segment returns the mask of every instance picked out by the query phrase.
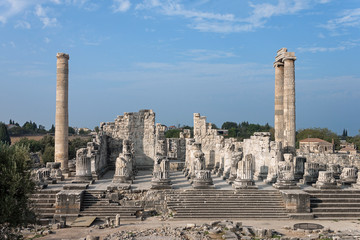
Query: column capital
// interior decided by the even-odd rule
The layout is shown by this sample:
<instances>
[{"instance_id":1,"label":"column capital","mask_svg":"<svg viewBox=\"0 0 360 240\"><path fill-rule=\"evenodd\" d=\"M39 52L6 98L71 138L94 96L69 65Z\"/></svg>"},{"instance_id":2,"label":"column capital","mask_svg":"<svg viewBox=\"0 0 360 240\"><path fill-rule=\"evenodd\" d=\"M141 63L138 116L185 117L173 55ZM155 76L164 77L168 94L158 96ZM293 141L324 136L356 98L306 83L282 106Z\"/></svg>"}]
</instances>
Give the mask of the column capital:
<instances>
[{"instance_id":1,"label":"column capital","mask_svg":"<svg viewBox=\"0 0 360 240\"><path fill-rule=\"evenodd\" d=\"M283 62L287 60L291 60L295 61L297 59L295 55L295 52L287 52L283 55L282 62Z\"/></svg>"},{"instance_id":2,"label":"column capital","mask_svg":"<svg viewBox=\"0 0 360 240\"><path fill-rule=\"evenodd\" d=\"M65 58L65 59L69 60L69 54L63 53L57 53L56 57L59 59L61 58Z\"/></svg>"},{"instance_id":3,"label":"column capital","mask_svg":"<svg viewBox=\"0 0 360 240\"><path fill-rule=\"evenodd\" d=\"M276 61L275 63L274 61L273 67L276 68L277 67L284 66L284 64L285 63Z\"/></svg>"}]
</instances>

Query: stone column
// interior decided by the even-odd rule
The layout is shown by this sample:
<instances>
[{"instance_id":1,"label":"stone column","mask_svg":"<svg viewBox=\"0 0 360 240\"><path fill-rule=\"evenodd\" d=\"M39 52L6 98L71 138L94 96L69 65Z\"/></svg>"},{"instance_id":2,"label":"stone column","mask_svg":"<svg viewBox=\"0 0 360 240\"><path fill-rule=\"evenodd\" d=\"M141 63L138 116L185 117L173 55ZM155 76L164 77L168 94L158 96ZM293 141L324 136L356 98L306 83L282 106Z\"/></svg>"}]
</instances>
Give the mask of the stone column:
<instances>
[{"instance_id":1,"label":"stone column","mask_svg":"<svg viewBox=\"0 0 360 240\"><path fill-rule=\"evenodd\" d=\"M57 53L57 76L56 99L56 108L55 131L55 162L61 162L61 169L64 173L68 173L68 65L69 55L64 53Z\"/></svg>"},{"instance_id":2,"label":"stone column","mask_svg":"<svg viewBox=\"0 0 360 240\"><path fill-rule=\"evenodd\" d=\"M275 73L275 110L274 119L275 137L275 141L282 142L284 137L284 112L283 108L284 82L284 64L280 62L276 62L274 63Z\"/></svg>"},{"instance_id":3,"label":"stone column","mask_svg":"<svg viewBox=\"0 0 360 240\"><path fill-rule=\"evenodd\" d=\"M250 189L257 189L257 185L256 187L253 179L254 173L254 158L251 154L247 154L243 160L238 162L237 177L234 182L232 186L236 189L245 189L243 188Z\"/></svg>"},{"instance_id":4,"label":"stone column","mask_svg":"<svg viewBox=\"0 0 360 240\"><path fill-rule=\"evenodd\" d=\"M284 113L284 149L286 152L295 153L295 134L296 130L295 121L295 65L294 63L296 59L294 52L285 52L283 60L284 66L284 95L283 99Z\"/></svg>"}]
</instances>

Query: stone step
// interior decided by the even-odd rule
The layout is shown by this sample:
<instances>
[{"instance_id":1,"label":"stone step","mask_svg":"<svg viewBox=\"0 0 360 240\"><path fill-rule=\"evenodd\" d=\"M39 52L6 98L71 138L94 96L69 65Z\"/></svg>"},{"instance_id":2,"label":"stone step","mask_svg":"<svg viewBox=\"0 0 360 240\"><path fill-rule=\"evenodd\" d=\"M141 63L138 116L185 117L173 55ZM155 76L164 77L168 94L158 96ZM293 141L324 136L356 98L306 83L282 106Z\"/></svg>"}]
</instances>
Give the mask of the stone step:
<instances>
[{"instance_id":1,"label":"stone step","mask_svg":"<svg viewBox=\"0 0 360 240\"><path fill-rule=\"evenodd\" d=\"M35 210L37 211L36 212L40 214L47 213L51 214L50 213L54 214L56 209L54 208L39 208Z\"/></svg>"},{"instance_id":2,"label":"stone step","mask_svg":"<svg viewBox=\"0 0 360 240\"><path fill-rule=\"evenodd\" d=\"M357 211L360 215L360 208L352 208L342 207L342 204L341 206L332 208L326 207L320 207L311 209L312 212L317 213L335 212L341 212L345 213L350 212L357 213Z\"/></svg>"},{"instance_id":3,"label":"stone step","mask_svg":"<svg viewBox=\"0 0 360 240\"><path fill-rule=\"evenodd\" d=\"M360 190L344 190L346 189L342 190L327 190L323 189L325 190L309 190L305 192L308 192L310 194L344 194L342 193L349 194L360 194Z\"/></svg>"},{"instance_id":4,"label":"stone step","mask_svg":"<svg viewBox=\"0 0 360 240\"><path fill-rule=\"evenodd\" d=\"M313 203L360 203L360 197L359 199L353 198L324 198L320 199L316 198L310 198L310 202Z\"/></svg>"},{"instance_id":5,"label":"stone step","mask_svg":"<svg viewBox=\"0 0 360 240\"><path fill-rule=\"evenodd\" d=\"M322 198L320 199L325 198L360 198L360 194L354 194L348 193L350 194L311 194L310 197L313 198Z\"/></svg>"},{"instance_id":6,"label":"stone step","mask_svg":"<svg viewBox=\"0 0 360 240\"><path fill-rule=\"evenodd\" d=\"M164 194L167 196L180 196L193 197L197 197L201 196L205 197L209 196L210 197L251 197L270 196L282 196L278 193L245 193L241 194L231 193L227 194L217 193L199 193L193 192L195 193L178 193Z\"/></svg>"},{"instance_id":7,"label":"stone step","mask_svg":"<svg viewBox=\"0 0 360 240\"><path fill-rule=\"evenodd\" d=\"M34 199L38 198L42 198L40 199L47 198L54 199L56 198L56 194L41 194L35 193L37 194L32 194L31 193L30 198L36 198Z\"/></svg>"},{"instance_id":8,"label":"stone step","mask_svg":"<svg viewBox=\"0 0 360 240\"><path fill-rule=\"evenodd\" d=\"M269 201L273 199L280 200L282 200L282 198L278 196L271 197L267 197L265 198L264 196L260 197L261 196L257 197L210 197L212 196L206 197L194 196L190 197L180 196L172 197L165 198L169 201L174 200L207 200L212 199L220 201L225 200L231 200L235 201L240 200L238 201L244 200L248 200L265 201Z\"/></svg>"},{"instance_id":9,"label":"stone step","mask_svg":"<svg viewBox=\"0 0 360 240\"><path fill-rule=\"evenodd\" d=\"M285 214L289 213L286 210L282 209L274 209L262 210L262 211L254 209L228 209L228 211L224 211L223 209L217 209L219 210L213 209L197 209L195 208L191 209L187 209L183 208L185 209L173 209L176 213L176 215L183 213L202 214L226 214L230 212L231 210L231 214L241 214L245 213L252 214L260 214L258 215L267 214Z\"/></svg>"},{"instance_id":10,"label":"stone step","mask_svg":"<svg viewBox=\"0 0 360 240\"><path fill-rule=\"evenodd\" d=\"M206 218L204 219L212 218L223 219L248 218L252 218L256 219L263 218L288 218L288 214L282 214L284 213L276 214L272 213L266 214L258 214L260 213L252 214L247 213L235 214L230 214L232 213L224 214L214 214L210 213L202 214L188 213L184 213L182 214L175 214L174 217L175 218L179 219L184 218Z\"/></svg>"},{"instance_id":11,"label":"stone step","mask_svg":"<svg viewBox=\"0 0 360 240\"><path fill-rule=\"evenodd\" d=\"M314 213L314 218L317 218L335 219L345 218L350 219L359 219L360 217L360 213L353 213L335 212L331 212L327 213L321 212L323 213Z\"/></svg>"},{"instance_id":12,"label":"stone step","mask_svg":"<svg viewBox=\"0 0 360 240\"><path fill-rule=\"evenodd\" d=\"M85 216L90 216L103 217L110 216L114 217L118 214L120 214L121 217L132 217L136 218L136 215L133 213L120 212L104 213L100 213L84 212L80 212L80 214L78 215Z\"/></svg>"},{"instance_id":13,"label":"stone step","mask_svg":"<svg viewBox=\"0 0 360 240\"><path fill-rule=\"evenodd\" d=\"M197 205L181 205L167 206L174 209L202 209L206 210L207 209L213 211L211 210L219 211L219 210L223 211L227 209L230 210L232 209L237 210L250 209L248 210L265 209L271 210L274 209L278 210L279 209L285 209L283 206L279 205L274 205L270 206L266 205L250 205L246 206L238 205L228 205L224 206L208 205L201 204Z\"/></svg>"},{"instance_id":14,"label":"stone step","mask_svg":"<svg viewBox=\"0 0 360 240\"><path fill-rule=\"evenodd\" d=\"M54 199L46 199L48 198L42 199L37 199L31 198L28 200L32 203L37 203L35 204L40 203L55 203L56 201L55 197Z\"/></svg>"},{"instance_id":15,"label":"stone step","mask_svg":"<svg viewBox=\"0 0 360 240\"><path fill-rule=\"evenodd\" d=\"M118 206L120 207L114 207L110 208L100 207L84 208L80 211L90 211L97 212L95 211L102 212L110 212L123 211L127 211L132 212L130 211L137 212L135 211L140 211L144 208L134 207L122 207Z\"/></svg>"},{"instance_id":16,"label":"stone step","mask_svg":"<svg viewBox=\"0 0 360 240\"><path fill-rule=\"evenodd\" d=\"M338 204L340 203L311 203L311 208L326 207L324 208L329 207L334 207L336 208L340 206L342 207L351 208L360 208L360 202L358 203L341 203L341 205Z\"/></svg>"},{"instance_id":17,"label":"stone step","mask_svg":"<svg viewBox=\"0 0 360 240\"><path fill-rule=\"evenodd\" d=\"M260 204L264 205L265 204L281 204L284 202L280 201L239 201L218 201L214 200L198 201L189 201L184 200L180 201L171 201L167 202L169 206L170 205L187 204L207 204L222 205L227 204L232 205L240 205L244 204L245 205Z\"/></svg>"},{"instance_id":18,"label":"stone step","mask_svg":"<svg viewBox=\"0 0 360 240\"><path fill-rule=\"evenodd\" d=\"M37 220L38 224L43 225L43 226L51 224L53 220L53 218L42 218Z\"/></svg>"},{"instance_id":19,"label":"stone step","mask_svg":"<svg viewBox=\"0 0 360 240\"><path fill-rule=\"evenodd\" d=\"M30 205L34 208L50 208L54 207L54 203L33 203Z\"/></svg>"}]
</instances>

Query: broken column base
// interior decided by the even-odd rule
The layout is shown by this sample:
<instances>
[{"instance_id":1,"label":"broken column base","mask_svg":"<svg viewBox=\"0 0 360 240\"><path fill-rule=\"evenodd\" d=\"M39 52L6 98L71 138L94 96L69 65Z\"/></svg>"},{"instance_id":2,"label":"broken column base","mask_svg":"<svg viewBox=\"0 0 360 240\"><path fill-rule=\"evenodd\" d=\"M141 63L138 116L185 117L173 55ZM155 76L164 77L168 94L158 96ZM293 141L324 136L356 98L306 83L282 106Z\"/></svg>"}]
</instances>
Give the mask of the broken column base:
<instances>
[{"instance_id":1,"label":"broken column base","mask_svg":"<svg viewBox=\"0 0 360 240\"><path fill-rule=\"evenodd\" d=\"M258 189L258 188L255 184L254 180L250 179L236 179L233 184L233 188L238 189Z\"/></svg>"},{"instance_id":2,"label":"broken column base","mask_svg":"<svg viewBox=\"0 0 360 240\"><path fill-rule=\"evenodd\" d=\"M360 183L355 183L357 184L352 184L352 187L356 189L360 189Z\"/></svg>"},{"instance_id":3,"label":"broken column base","mask_svg":"<svg viewBox=\"0 0 360 240\"><path fill-rule=\"evenodd\" d=\"M303 176L302 180L301 178L299 182L303 184L307 184L310 185L316 183L316 182L318 178L318 176Z\"/></svg>"},{"instance_id":4,"label":"broken column base","mask_svg":"<svg viewBox=\"0 0 360 240\"><path fill-rule=\"evenodd\" d=\"M283 181L279 181L274 184L273 185L274 188L279 189L298 189L301 187L297 186L297 185L295 181L293 180L281 180Z\"/></svg>"},{"instance_id":5,"label":"broken column base","mask_svg":"<svg viewBox=\"0 0 360 240\"><path fill-rule=\"evenodd\" d=\"M171 183L170 179L152 179L151 184L151 189L172 189Z\"/></svg>"},{"instance_id":6,"label":"broken column base","mask_svg":"<svg viewBox=\"0 0 360 240\"><path fill-rule=\"evenodd\" d=\"M112 182L113 183L117 184L121 183L125 183L132 184L133 182L134 181L130 178L126 176L114 176Z\"/></svg>"},{"instance_id":7,"label":"broken column base","mask_svg":"<svg viewBox=\"0 0 360 240\"><path fill-rule=\"evenodd\" d=\"M232 176L226 180L227 183L231 185L232 184L233 184L236 179L236 177Z\"/></svg>"},{"instance_id":8,"label":"broken column base","mask_svg":"<svg viewBox=\"0 0 360 240\"><path fill-rule=\"evenodd\" d=\"M335 183L337 182L332 183L316 182L318 183L311 185L315 188L320 189L339 189L342 188Z\"/></svg>"},{"instance_id":9,"label":"broken column base","mask_svg":"<svg viewBox=\"0 0 360 240\"><path fill-rule=\"evenodd\" d=\"M196 179L196 177L193 181L192 185L194 189L214 189L215 187L211 178L209 179Z\"/></svg>"},{"instance_id":10,"label":"broken column base","mask_svg":"<svg viewBox=\"0 0 360 240\"><path fill-rule=\"evenodd\" d=\"M264 180L262 181L267 184L272 184L276 183L277 177L276 175L271 175L273 176L269 176Z\"/></svg>"}]
</instances>

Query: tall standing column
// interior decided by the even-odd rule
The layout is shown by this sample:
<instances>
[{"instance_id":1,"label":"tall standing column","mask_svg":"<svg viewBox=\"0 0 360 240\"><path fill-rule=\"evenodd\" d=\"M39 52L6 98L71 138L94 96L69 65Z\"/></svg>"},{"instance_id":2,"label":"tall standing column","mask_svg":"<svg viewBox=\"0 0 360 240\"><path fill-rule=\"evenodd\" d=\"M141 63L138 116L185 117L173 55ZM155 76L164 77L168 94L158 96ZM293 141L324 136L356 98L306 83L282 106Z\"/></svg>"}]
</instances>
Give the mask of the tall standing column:
<instances>
[{"instance_id":1,"label":"tall standing column","mask_svg":"<svg viewBox=\"0 0 360 240\"><path fill-rule=\"evenodd\" d=\"M56 108L55 131L55 162L61 162L61 169L64 173L68 173L68 65L69 55L64 53L57 53L57 76L56 99Z\"/></svg>"},{"instance_id":2,"label":"tall standing column","mask_svg":"<svg viewBox=\"0 0 360 240\"><path fill-rule=\"evenodd\" d=\"M294 52L286 52L283 59L284 67L284 96L283 100L284 108L284 140L283 144L284 149L288 152L295 153L295 135L296 131L295 114L295 65L294 63L296 59Z\"/></svg>"},{"instance_id":3,"label":"tall standing column","mask_svg":"<svg viewBox=\"0 0 360 240\"><path fill-rule=\"evenodd\" d=\"M283 142L284 136L284 118L283 113L284 115L283 106L284 84L284 64L280 62L276 62L274 63L275 73L275 112L274 116L275 116L274 120L275 136L275 141L282 142Z\"/></svg>"}]
</instances>

